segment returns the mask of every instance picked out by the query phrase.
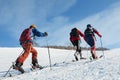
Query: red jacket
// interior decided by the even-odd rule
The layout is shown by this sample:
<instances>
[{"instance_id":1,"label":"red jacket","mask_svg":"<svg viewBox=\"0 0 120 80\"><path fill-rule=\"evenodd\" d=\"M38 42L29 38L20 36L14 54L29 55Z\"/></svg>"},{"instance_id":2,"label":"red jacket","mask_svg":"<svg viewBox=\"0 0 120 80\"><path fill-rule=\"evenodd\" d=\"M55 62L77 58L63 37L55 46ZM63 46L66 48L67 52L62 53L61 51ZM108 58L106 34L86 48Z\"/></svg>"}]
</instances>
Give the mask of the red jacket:
<instances>
[{"instance_id":1,"label":"red jacket","mask_svg":"<svg viewBox=\"0 0 120 80\"><path fill-rule=\"evenodd\" d=\"M21 44L22 43L27 42L31 42L32 40L30 36L31 32L31 30L32 29L28 28L24 30L21 35L19 40Z\"/></svg>"},{"instance_id":2,"label":"red jacket","mask_svg":"<svg viewBox=\"0 0 120 80\"><path fill-rule=\"evenodd\" d=\"M81 35L79 36L71 37L70 35L70 39L72 42L76 40L80 40L80 37L81 36L82 37L84 38L84 35L81 31L77 30L78 34Z\"/></svg>"},{"instance_id":3,"label":"red jacket","mask_svg":"<svg viewBox=\"0 0 120 80\"><path fill-rule=\"evenodd\" d=\"M94 34L95 32L99 37L103 37L102 36L94 27L93 30Z\"/></svg>"}]
</instances>

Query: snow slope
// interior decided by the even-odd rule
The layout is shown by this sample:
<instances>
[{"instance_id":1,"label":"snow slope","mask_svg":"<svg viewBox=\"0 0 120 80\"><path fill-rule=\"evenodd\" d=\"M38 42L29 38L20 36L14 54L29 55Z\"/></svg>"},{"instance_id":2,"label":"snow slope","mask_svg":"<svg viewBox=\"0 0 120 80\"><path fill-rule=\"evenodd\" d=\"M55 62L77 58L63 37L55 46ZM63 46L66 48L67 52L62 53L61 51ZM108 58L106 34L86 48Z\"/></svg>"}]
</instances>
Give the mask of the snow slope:
<instances>
[{"instance_id":1,"label":"snow slope","mask_svg":"<svg viewBox=\"0 0 120 80\"><path fill-rule=\"evenodd\" d=\"M83 56L87 58L86 60L81 60L77 62L72 62L70 61L74 59L74 55L73 57L75 51L73 50L64 50L54 49L50 49L50 52L52 61L52 65L56 63L56 65L52 66L52 70L48 67L41 70L27 73L20 75L19 75L12 77L5 78L1 77L5 74L5 72L3 73L1 72L8 70L9 67L12 63L22 51L22 48L0 48L0 80L120 80L120 49L116 49L103 52L105 53L105 58L102 58L98 60L92 62L88 62L89 60L90 52L88 51L82 51L83 55ZM38 55L39 64L43 66L47 66L49 65L48 52L47 48L35 48L37 49L39 54ZM32 66L30 66L31 62L31 53L30 55L25 62L23 66L23 68L27 71L31 71L28 69ZM97 54L98 55L102 55L102 51L98 51ZM16 71L15 73L20 73ZM65 63L62 62L66 61L65 62Z\"/></svg>"}]
</instances>

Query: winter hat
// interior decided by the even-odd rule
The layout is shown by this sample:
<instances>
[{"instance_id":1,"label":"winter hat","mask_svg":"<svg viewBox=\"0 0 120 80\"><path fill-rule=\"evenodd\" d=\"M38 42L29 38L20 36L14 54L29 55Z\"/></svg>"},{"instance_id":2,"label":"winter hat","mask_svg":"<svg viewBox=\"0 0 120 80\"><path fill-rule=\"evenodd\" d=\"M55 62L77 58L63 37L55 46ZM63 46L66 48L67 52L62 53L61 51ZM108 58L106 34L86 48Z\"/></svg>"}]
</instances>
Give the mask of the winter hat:
<instances>
[{"instance_id":1,"label":"winter hat","mask_svg":"<svg viewBox=\"0 0 120 80\"><path fill-rule=\"evenodd\" d=\"M92 27L91 24L87 24L87 28L91 28Z\"/></svg>"},{"instance_id":2,"label":"winter hat","mask_svg":"<svg viewBox=\"0 0 120 80\"><path fill-rule=\"evenodd\" d=\"M29 27L32 28L36 28L36 26L37 25L33 24Z\"/></svg>"},{"instance_id":3,"label":"winter hat","mask_svg":"<svg viewBox=\"0 0 120 80\"><path fill-rule=\"evenodd\" d=\"M87 24L87 28L91 29L92 28L91 24Z\"/></svg>"}]
</instances>

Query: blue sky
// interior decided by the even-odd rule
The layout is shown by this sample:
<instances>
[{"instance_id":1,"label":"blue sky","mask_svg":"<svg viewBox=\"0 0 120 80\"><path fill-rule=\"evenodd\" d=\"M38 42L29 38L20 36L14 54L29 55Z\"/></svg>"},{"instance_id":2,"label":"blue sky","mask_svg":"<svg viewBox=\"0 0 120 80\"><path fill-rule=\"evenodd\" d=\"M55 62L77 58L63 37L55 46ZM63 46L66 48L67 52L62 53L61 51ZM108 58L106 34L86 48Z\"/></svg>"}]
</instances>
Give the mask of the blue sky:
<instances>
[{"instance_id":1,"label":"blue sky","mask_svg":"<svg viewBox=\"0 0 120 80\"><path fill-rule=\"evenodd\" d=\"M0 6L1 4L0 11L0 38L0 46L5 47L9 47L20 46L19 43L19 37L21 33L24 29L28 27L32 24L36 24L39 31L44 32L44 31L48 32L49 36L48 37L48 41L49 45L67 45L70 43L69 38L69 34L70 30L74 27L76 27L82 31L83 33L88 23L92 24L94 28L95 28L103 35L102 39L103 43L103 46L109 48L116 48L120 47L120 36L119 38L120 30L120 21L120 1L118 0L0 0ZM46 38L37 38L36 41L40 46L45 45L46 45ZM99 37L95 36L97 37L97 46L100 47L100 44ZM86 46L86 44L83 39L81 45L84 46Z\"/></svg>"}]
</instances>

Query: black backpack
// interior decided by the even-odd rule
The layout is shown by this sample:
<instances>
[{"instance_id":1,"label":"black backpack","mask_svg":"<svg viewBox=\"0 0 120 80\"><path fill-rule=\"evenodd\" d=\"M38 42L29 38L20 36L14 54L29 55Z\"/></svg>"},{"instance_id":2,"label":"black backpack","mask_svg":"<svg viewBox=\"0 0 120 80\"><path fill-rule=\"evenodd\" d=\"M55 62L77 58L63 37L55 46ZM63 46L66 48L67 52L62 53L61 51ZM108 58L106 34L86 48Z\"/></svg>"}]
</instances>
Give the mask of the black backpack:
<instances>
[{"instance_id":1,"label":"black backpack","mask_svg":"<svg viewBox=\"0 0 120 80\"><path fill-rule=\"evenodd\" d=\"M94 36L93 28L87 28L84 33L86 37L88 35L93 35Z\"/></svg>"},{"instance_id":2,"label":"black backpack","mask_svg":"<svg viewBox=\"0 0 120 80\"><path fill-rule=\"evenodd\" d=\"M78 37L79 35L79 34L76 28L73 28L70 33L70 36L73 37Z\"/></svg>"}]
</instances>

